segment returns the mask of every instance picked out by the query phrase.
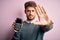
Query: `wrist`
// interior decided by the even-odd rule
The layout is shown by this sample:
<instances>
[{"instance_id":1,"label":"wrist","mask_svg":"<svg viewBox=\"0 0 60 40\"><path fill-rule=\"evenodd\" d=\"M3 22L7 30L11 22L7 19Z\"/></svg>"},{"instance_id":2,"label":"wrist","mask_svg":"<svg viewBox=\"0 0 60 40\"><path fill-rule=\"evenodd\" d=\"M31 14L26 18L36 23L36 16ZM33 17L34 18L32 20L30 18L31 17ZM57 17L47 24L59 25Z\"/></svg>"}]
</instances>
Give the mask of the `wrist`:
<instances>
[{"instance_id":1,"label":"wrist","mask_svg":"<svg viewBox=\"0 0 60 40\"><path fill-rule=\"evenodd\" d=\"M19 32L16 30L14 30L14 32Z\"/></svg>"},{"instance_id":2,"label":"wrist","mask_svg":"<svg viewBox=\"0 0 60 40\"><path fill-rule=\"evenodd\" d=\"M47 26L49 26L53 24L52 20L51 22L50 20L47 24Z\"/></svg>"}]
</instances>

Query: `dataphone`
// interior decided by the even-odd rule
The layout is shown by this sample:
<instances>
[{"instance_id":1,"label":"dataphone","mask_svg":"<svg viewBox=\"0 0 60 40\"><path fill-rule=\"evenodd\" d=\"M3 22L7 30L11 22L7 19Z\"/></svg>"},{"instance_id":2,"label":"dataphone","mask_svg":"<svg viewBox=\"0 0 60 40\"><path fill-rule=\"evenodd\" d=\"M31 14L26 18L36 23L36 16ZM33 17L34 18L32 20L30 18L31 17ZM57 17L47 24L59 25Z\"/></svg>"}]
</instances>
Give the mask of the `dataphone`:
<instances>
[{"instance_id":1,"label":"dataphone","mask_svg":"<svg viewBox=\"0 0 60 40\"><path fill-rule=\"evenodd\" d=\"M22 19L20 18L18 18L14 21L16 22L15 26L15 30L19 31L20 30L23 23Z\"/></svg>"},{"instance_id":2,"label":"dataphone","mask_svg":"<svg viewBox=\"0 0 60 40\"><path fill-rule=\"evenodd\" d=\"M22 24L23 22L21 18L17 18L16 21L16 23L18 23Z\"/></svg>"}]
</instances>

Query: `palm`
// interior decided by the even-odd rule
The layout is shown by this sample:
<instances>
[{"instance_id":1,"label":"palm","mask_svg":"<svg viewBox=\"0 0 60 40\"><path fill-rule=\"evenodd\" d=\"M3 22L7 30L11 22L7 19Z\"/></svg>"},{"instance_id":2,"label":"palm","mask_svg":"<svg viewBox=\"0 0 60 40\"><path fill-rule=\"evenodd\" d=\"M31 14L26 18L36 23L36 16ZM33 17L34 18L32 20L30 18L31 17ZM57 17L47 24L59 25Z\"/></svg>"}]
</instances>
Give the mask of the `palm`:
<instances>
[{"instance_id":1,"label":"palm","mask_svg":"<svg viewBox=\"0 0 60 40\"><path fill-rule=\"evenodd\" d=\"M38 4L36 8L38 18L41 24L46 24L50 21L47 14L46 13L43 7L40 7Z\"/></svg>"}]
</instances>

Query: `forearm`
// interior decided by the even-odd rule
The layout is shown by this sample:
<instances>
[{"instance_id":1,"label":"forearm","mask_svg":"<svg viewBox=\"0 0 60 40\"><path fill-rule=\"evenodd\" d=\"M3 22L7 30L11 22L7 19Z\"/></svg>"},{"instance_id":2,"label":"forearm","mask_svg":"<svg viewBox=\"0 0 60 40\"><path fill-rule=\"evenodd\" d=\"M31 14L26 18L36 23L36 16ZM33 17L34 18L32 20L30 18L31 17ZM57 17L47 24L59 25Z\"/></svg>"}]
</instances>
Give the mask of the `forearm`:
<instances>
[{"instance_id":1,"label":"forearm","mask_svg":"<svg viewBox=\"0 0 60 40\"><path fill-rule=\"evenodd\" d=\"M42 31L45 32L46 32L52 29L53 28L53 24L52 24L48 26L44 25L45 26L42 25L40 26Z\"/></svg>"},{"instance_id":2,"label":"forearm","mask_svg":"<svg viewBox=\"0 0 60 40\"><path fill-rule=\"evenodd\" d=\"M53 23L51 20L49 21L45 24L47 26L51 26Z\"/></svg>"},{"instance_id":3,"label":"forearm","mask_svg":"<svg viewBox=\"0 0 60 40\"><path fill-rule=\"evenodd\" d=\"M49 26L53 24L54 23L50 20L48 23L40 22L41 21L35 22L33 24L37 25L41 25L45 26L43 25Z\"/></svg>"},{"instance_id":4,"label":"forearm","mask_svg":"<svg viewBox=\"0 0 60 40\"><path fill-rule=\"evenodd\" d=\"M19 27L21 26L16 23L14 27L14 32L15 32L13 36L12 40L20 40L20 28Z\"/></svg>"},{"instance_id":5,"label":"forearm","mask_svg":"<svg viewBox=\"0 0 60 40\"><path fill-rule=\"evenodd\" d=\"M53 23L54 22L50 21L51 22L46 25L42 25L40 26L42 31L45 32L46 32L52 29L53 27Z\"/></svg>"},{"instance_id":6,"label":"forearm","mask_svg":"<svg viewBox=\"0 0 60 40\"><path fill-rule=\"evenodd\" d=\"M20 33L19 32L15 32L13 36L12 40L19 40L20 38Z\"/></svg>"}]
</instances>

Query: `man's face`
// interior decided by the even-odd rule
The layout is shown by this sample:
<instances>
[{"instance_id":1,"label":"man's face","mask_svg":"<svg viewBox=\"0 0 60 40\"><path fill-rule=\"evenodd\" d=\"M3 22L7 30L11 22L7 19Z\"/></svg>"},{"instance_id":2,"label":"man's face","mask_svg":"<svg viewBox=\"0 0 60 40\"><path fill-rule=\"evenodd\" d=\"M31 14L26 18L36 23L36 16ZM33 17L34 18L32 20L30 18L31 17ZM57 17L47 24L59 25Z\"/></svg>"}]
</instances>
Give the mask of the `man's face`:
<instances>
[{"instance_id":1,"label":"man's face","mask_svg":"<svg viewBox=\"0 0 60 40\"><path fill-rule=\"evenodd\" d=\"M28 20L33 20L34 19L36 15L36 11L34 7L28 7L25 9L25 13L26 15Z\"/></svg>"}]
</instances>

